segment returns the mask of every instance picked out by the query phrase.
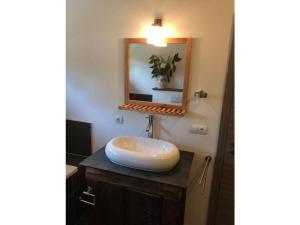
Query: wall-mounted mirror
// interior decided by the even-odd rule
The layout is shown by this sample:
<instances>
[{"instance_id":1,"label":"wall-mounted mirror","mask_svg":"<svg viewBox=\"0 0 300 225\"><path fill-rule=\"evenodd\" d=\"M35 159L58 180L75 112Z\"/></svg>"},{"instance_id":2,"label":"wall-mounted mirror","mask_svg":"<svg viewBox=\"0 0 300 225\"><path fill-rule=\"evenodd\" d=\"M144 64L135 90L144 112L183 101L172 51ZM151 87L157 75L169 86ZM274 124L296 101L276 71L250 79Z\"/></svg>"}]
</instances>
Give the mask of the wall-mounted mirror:
<instances>
[{"instance_id":1,"label":"wall-mounted mirror","mask_svg":"<svg viewBox=\"0 0 300 225\"><path fill-rule=\"evenodd\" d=\"M125 106L131 105L141 111L150 111L153 113L170 114L181 116L184 114L187 106L187 97L189 77L189 70L191 54L191 46L192 40L189 38L173 38L167 39L168 46L164 47L156 47L150 44L147 44L146 39L140 38L129 38L125 40L125 69L125 105L121 106L120 109L131 109ZM170 113L162 113L162 110Z\"/></svg>"}]
</instances>

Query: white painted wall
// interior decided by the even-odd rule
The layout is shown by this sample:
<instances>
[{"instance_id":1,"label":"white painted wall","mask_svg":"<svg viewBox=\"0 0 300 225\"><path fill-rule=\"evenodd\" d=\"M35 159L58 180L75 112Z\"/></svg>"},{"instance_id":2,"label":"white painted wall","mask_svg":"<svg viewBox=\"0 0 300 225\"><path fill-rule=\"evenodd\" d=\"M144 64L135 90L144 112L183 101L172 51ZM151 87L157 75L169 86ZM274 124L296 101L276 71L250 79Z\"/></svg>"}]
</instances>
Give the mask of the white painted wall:
<instances>
[{"instance_id":1,"label":"white painted wall","mask_svg":"<svg viewBox=\"0 0 300 225\"><path fill-rule=\"evenodd\" d=\"M118 110L118 106L124 102L124 54L123 37L143 37L145 28L151 24L156 15L162 15L164 26L172 30L175 37L194 37L192 53L191 72L189 95L189 111L184 118L161 116L155 117L155 136L172 142L178 145L181 149L195 152L196 156L191 173L191 178L196 175L205 155L209 154L214 157L216 153L220 117L230 42L233 13L233 0L125 0L111 0L107 1L93 0L67 0L67 118L77 120L87 121L93 123L93 152L104 145L113 137L120 135L145 135L145 129L146 125L145 114ZM185 220L185 225L205 225L212 172L212 163L207 180L208 184L206 193L201 196L199 186L193 184L188 190ZM191 124L207 124L209 128L209 135L203 136L188 133ZM192 94L202 88L208 92L208 99L194 99ZM120 114L124 116L124 125L115 124L115 114Z\"/></svg>"}]
</instances>

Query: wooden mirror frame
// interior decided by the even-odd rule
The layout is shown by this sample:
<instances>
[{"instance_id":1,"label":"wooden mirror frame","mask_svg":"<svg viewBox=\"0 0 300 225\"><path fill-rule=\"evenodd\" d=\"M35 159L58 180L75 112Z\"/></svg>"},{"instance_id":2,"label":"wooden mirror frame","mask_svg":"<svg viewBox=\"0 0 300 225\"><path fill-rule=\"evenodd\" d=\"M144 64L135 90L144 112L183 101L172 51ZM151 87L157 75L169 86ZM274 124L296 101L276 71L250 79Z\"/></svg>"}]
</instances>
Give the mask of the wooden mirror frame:
<instances>
[{"instance_id":1,"label":"wooden mirror frame","mask_svg":"<svg viewBox=\"0 0 300 225\"><path fill-rule=\"evenodd\" d=\"M148 102L132 100L129 99L130 83L130 44L136 43L147 44L147 40L144 38L126 38L125 41L125 100L125 104L119 106L119 109L124 110L138 111L143 112L147 112L161 114L165 115L182 116L186 113L188 98L187 100L188 92L189 81L190 67L191 56L192 44L192 38L170 38L166 39L167 43L174 44L186 44L185 55L184 75L184 79L182 99L182 105L178 106L178 105L165 104L159 103Z\"/></svg>"}]
</instances>

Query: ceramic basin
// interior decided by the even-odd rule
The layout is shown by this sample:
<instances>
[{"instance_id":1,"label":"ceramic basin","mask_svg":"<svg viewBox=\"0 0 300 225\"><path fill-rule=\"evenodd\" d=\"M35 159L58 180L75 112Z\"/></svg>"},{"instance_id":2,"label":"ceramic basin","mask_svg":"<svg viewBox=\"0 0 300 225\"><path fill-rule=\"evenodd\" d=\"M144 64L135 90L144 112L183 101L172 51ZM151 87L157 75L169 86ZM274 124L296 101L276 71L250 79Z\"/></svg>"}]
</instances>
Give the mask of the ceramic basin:
<instances>
[{"instance_id":1,"label":"ceramic basin","mask_svg":"<svg viewBox=\"0 0 300 225\"><path fill-rule=\"evenodd\" d=\"M162 140L131 136L123 136L114 138L106 145L105 152L107 157L113 162L120 165L128 167L147 171L160 172L171 170L179 161L179 151L177 147L173 144Z\"/></svg>"}]
</instances>

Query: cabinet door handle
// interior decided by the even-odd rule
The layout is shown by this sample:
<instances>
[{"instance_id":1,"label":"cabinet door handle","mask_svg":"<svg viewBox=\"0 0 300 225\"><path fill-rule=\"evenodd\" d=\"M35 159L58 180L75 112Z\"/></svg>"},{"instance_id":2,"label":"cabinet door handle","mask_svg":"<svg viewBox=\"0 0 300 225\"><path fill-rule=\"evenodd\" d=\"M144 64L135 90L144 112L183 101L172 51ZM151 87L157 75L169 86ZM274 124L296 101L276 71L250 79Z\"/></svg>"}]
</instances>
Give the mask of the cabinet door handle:
<instances>
[{"instance_id":1,"label":"cabinet door handle","mask_svg":"<svg viewBox=\"0 0 300 225\"><path fill-rule=\"evenodd\" d=\"M93 206L95 206L96 202L95 195L91 193L93 189L89 186L88 187L87 191L83 191L82 195L88 196L92 198L92 202L90 202L84 199L80 196L79 199L80 202Z\"/></svg>"},{"instance_id":2,"label":"cabinet door handle","mask_svg":"<svg viewBox=\"0 0 300 225\"><path fill-rule=\"evenodd\" d=\"M95 206L95 203L94 202L90 202L82 199L82 197L79 197L80 202L93 206Z\"/></svg>"}]
</instances>

